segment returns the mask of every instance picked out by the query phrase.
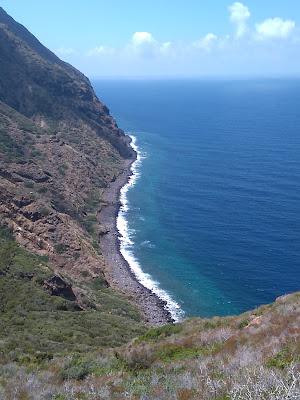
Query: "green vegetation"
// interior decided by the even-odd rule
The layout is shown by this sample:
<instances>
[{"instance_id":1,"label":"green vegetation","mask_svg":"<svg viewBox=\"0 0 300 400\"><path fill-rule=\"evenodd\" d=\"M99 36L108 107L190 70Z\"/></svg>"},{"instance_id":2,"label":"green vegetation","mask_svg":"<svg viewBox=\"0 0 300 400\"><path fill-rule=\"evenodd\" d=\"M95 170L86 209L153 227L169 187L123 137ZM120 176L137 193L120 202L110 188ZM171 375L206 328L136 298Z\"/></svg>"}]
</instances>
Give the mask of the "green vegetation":
<instances>
[{"instance_id":1,"label":"green vegetation","mask_svg":"<svg viewBox=\"0 0 300 400\"><path fill-rule=\"evenodd\" d=\"M96 229L95 227L97 223L97 219L95 215L93 214L86 217L86 218L82 220L82 224L89 234L93 237L95 237L96 233Z\"/></svg>"},{"instance_id":2,"label":"green vegetation","mask_svg":"<svg viewBox=\"0 0 300 400\"><path fill-rule=\"evenodd\" d=\"M214 343L209 345L200 347L195 346L188 347L184 345L176 344L168 344L163 347L156 353L156 357L162 361L166 362L170 362L174 360L181 360L198 357L199 356L207 356L211 355L219 349L220 345L218 343Z\"/></svg>"},{"instance_id":3,"label":"green vegetation","mask_svg":"<svg viewBox=\"0 0 300 400\"><path fill-rule=\"evenodd\" d=\"M59 166L58 169L59 173L63 176L65 176L67 169L68 171L68 166L65 164L63 164Z\"/></svg>"},{"instance_id":4,"label":"green vegetation","mask_svg":"<svg viewBox=\"0 0 300 400\"><path fill-rule=\"evenodd\" d=\"M48 189L46 186L40 186L42 187L38 187L37 192L38 190L38 193L42 194L47 193Z\"/></svg>"},{"instance_id":5,"label":"green vegetation","mask_svg":"<svg viewBox=\"0 0 300 400\"><path fill-rule=\"evenodd\" d=\"M249 324L250 320L248 319L243 319L238 325L239 329L243 329L244 328Z\"/></svg>"},{"instance_id":6,"label":"green vegetation","mask_svg":"<svg viewBox=\"0 0 300 400\"><path fill-rule=\"evenodd\" d=\"M0 362L6 362L12 360L22 363L37 363L49 359L58 354L73 352L85 352L95 348L111 346L118 346L144 331L143 327L139 322L139 313L119 295L107 288L97 279L90 286L91 296L86 302L91 306L85 311L79 311L76 303L59 296L52 296L45 288L45 282L54 275L43 258L30 254L18 246L7 229L1 228L0 235ZM99 308L96 304L100 304Z\"/></svg>"},{"instance_id":7,"label":"green vegetation","mask_svg":"<svg viewBox=\"0 0 300 400\"><path fill-rule=\"evenodd\" d=\"M29 189L33 189L34 187L34 183L30 181L28 181L24 183L24 186Z\"/></svg>"},{"instance_id":8,"label":"green vegetation","mask_svg":"<svg viewBox=\"0 0 300 400\"><path fill-rule=\"evenodd\" d=\"M39 213L44 217L47 217L50 213L51 212L49 208L45 206L44 206L39 209Z\"/></svg>"},{"instance_id":9,"label":"green vegetation","mask_svg":"<svg viewBox=\"0 0 300 400\"><path fill-rule=\"evenodd\" d=\"M299 393L300 383L298 376L300 355L299 326L296 321L299 317L299 294L292 295L283 300L236 317L205 319L191 319L179 324L152 328L145 332L145 328L140 324L138 312L119 295L108 287L103 277L92 278L87 276L87 283L77 283L79 289L86 293L81 299L86 311L80 311L76 303L61 296L53 296L45 289L45 282L54 275L46 259L30 254L18 246L7 229L0 228L0 388L7 399L31 399L38 386L49 391L49 399L93 399L90 390L90 386L99 398L106 393L108 399L130 398L137 399L145 398L222 400L246 398L248 391L259 393L252 399L288 398L286 393ZM24 381L31 382L33 375L37 386L24 385ZM274 355L270 357L270 348ZM12 386L15 392L10 392Z\"/></svg>"},{"instance_id":10,"label":"green vegetation","mask_svg":"<svg viewBox=\"0 0 300 400\"><path fill-rule=\"evenodd\" d=\"M59 243L55 245L55 251L60 254L63 254L67 249L66 245L62 244L63 243Z\"/></svg>"},{"instance_id":11,"label":"green vegetation","mask_svg":"<svg viewBox=\"0 0 300 400\"><path fill-rule=\"evenodd\" d=\"M156 355L159 360L166 362L170 362L176 360L188 359L191 358L199 356L203 351L201 348L188 348L175 344L168 344L158 351Z\"/></svg>"},{"instance_id":12,"label":"green vegetation","mask_svg":"<svg viewBox=\"0 0 300 400\"><path fill-rule=\"evenodd\" d=\"M99 208L101 201L99 190L92 190L88 195L85 201L85 212L88 213L95 213Z\"/></svg>"},{"instance_id":13,"label":"green vegetation","mask_svg":"<svg viewBox=\"0 0 300 400\"><path fill-rule=\"evenodd\" d=\"M9 120L12 120L19 130L24 131L25 139L27 141L33 141L27 133L32 134L37 136L42 134L49 133L44 129L42 130L31 120L6 104L0 101L0 127L7 128Z\"/></svg>"},{"instance_id":14,"label":"green vegetation","mask_svg":"<svg viewBox=\"0 0 300 400\"><path fill-rule=\"evenodd\" d=\"M42 158L43 155L42 152L37 149L33 149L30 154L30 157L34 159L37 158Z\"/></svg>"},{"instance_id":15,"label":"green vegetation","mask_svg":"<svg viewBox=\"0 0 300 400\"><path fill-rule=\"evenodd\" d=\"M142 341L156 341L159 339L165 338L172 335L176 334L182 331L182 325L178 324L169 324L157 328L153 328L147 331L144 335L140 336L137 340L141 342Z\"/></svg>"},{"instance_id":16,"label":"green vegetation","mask_svg":"<svg viewBox=\"0 0 300 400\"><path fill-rule=\"evenodd\" d=\"M2 126L0 126L0 151L6 156L13 159L18 159L24 155L23 151L21 146L7 133L7 129Z\"/></svg>"},{"instance_id":17,"label":"green vegetation","mask_svg":"<svg viewBox=\"0 0 300 400\"><path fill-rule=\"evenodd\" d=\"M267 360L266 366L270 368L273 367L280 369L283 369L289 367L293 362L300 361L299 354L299 350L298 348L298 352L294 350L295 351L291 351L291 349L287 347L285 347L275 355Z\"/></svg>"},{"instance_id":18,"label":"green vegetation","mask_svg":"<svg viewBox=\"0 0 300 400\"><path fill-rule=\"evenodd\" d=\"M61 373L62 378L65 380L73 379L77 380L81 380L93 372L93 363L77 355L77 356L73 357L63 369Z\"/></svg>"}]
</instances>

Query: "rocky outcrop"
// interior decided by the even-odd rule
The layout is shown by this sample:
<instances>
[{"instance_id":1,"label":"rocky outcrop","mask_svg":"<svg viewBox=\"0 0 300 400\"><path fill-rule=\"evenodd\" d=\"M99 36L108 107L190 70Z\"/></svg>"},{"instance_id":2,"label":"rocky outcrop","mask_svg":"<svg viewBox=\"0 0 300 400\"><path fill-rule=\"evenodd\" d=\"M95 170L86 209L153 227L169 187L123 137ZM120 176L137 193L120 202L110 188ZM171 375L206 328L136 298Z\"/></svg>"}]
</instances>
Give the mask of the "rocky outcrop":
<instances>
[{"instance_id":1,"label":"rocky outcrop","mask_svg":"<svg viewBox=\"0 0 300 400\"><path fill-rule=\"evenodd\" d=\"M48 291L49 291L51 295L55 296L59 296L64 298L67 300L71 301L75 301L76 297L72 289L72 286L66 282L63 278L57 275L54 275L46 281L44 283L44 288Z\"/></svg>"}]
</instances>

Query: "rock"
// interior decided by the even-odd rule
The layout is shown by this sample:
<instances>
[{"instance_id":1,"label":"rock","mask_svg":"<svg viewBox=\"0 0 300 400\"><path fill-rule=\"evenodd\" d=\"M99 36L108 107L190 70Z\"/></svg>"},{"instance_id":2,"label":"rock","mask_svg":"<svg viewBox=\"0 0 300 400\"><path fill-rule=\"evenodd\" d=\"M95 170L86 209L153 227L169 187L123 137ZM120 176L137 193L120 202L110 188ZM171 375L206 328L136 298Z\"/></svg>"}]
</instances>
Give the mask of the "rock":
<instances>
[{"instance_id":1,"label":"rock","mask_svg":"<svg viewBox=\"0 0 300 400\"><path fill-rule=\"evenodd\" d=\"M44 282L44 288L51 293L51 295L55 296L59 296L64 298L70 301L75 301L76 297L72 289L72 286L63 280L60 276L56 275Z\"/></svg>"},{"instance_id":2,"label":"rock","mask_svg":"<svg viewBox=\"0 0 300 400\"><path fill-rule=\"evenodd\" d=\"M252 319L246 327L246 328L251 327L259 327L261 325L262 321L262 317L260 316L256 316L256 317Z\"/></svg>"},{"instance_id":3,"label":"rock","mask_svg":"<svg viewBox=\"0 0 300 400\"><path fill-rule=\"evenodd\" d=\"M14 198L13 201L16 206L20 208L30 205L33 201L32 199L27 197L22 196L19 198Z\"/></svg>"}]
</instances>

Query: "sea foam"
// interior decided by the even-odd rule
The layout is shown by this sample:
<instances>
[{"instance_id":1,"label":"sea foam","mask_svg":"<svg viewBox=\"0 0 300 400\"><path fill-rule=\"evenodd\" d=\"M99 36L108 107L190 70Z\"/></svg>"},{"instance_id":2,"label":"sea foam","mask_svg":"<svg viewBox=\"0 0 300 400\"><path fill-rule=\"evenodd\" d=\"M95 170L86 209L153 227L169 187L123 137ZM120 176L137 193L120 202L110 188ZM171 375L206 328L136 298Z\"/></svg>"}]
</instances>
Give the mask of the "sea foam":
<instances>
[{"instance_id":1,"label":"sea foam","mask_svg":"<svg viewBox=\"0 0 300 400\"><path fill-rule=\"evenodd\" d=\"M133 235L134 231L130 229L128 224L127 215L129 208L127 193L136 183L140 176L140 168L142 161L146 155L142 153L136 143L136 136L129 135L132 141L131 145L137 154L137 158L131 167L131 175L127 183L121 188L120 195L120 200L121 206L117 218L117 228L119 233L120 247L121 254L128 263L137 280L145 287L155 293L158 297L166 302L165 308L169 311L172 317L176 322L181 320L184 314L178 303L164 290L160 287L159 283L152 279L151 275L143 271L139 262L134 254L134 246Z\"/></svg>"}]
</instances>

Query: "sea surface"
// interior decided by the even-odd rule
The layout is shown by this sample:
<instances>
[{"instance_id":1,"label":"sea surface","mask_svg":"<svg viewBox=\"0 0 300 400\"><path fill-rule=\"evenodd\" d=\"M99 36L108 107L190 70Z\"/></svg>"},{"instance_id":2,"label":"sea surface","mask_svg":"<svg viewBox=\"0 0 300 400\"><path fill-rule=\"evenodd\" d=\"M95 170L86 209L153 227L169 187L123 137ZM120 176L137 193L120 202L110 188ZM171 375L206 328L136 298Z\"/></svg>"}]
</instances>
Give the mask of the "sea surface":
<instances>
[{"instance_id":1,"label":"sea surface","mask_svg":"<svg viewBox=\"0 0 300 400\"><path fill-rule=\"evenodd\" d=\"M206 316L236 314L274 300L278 296L300 289L300 80L205 81L182 80L116 81L93 81L98 96L108 105L119 126L135 138L134 143L140 157L133 167L133 177L122 193L123 208L119 216L118 224L122 238L122 250L140 279L166 299L174 316Z\"/></svg>"}]
</instances>

